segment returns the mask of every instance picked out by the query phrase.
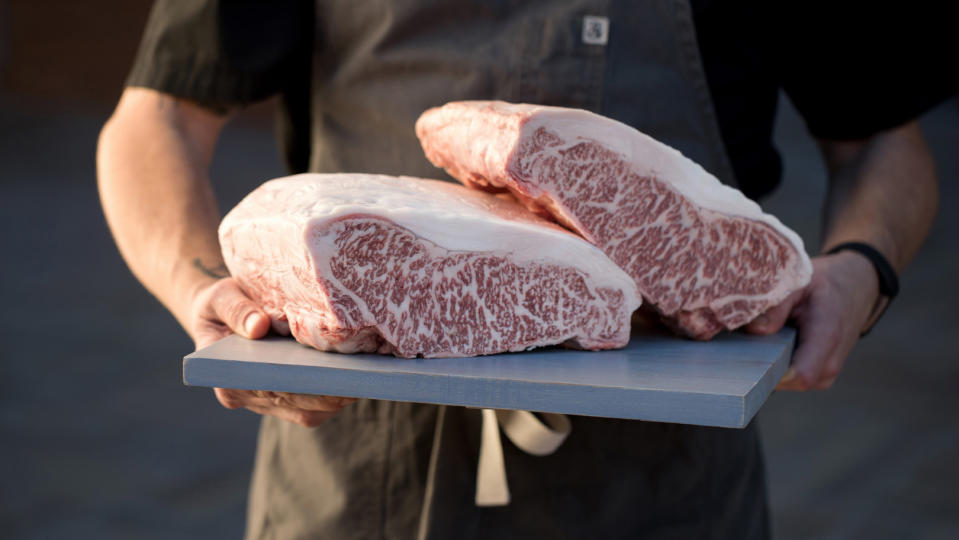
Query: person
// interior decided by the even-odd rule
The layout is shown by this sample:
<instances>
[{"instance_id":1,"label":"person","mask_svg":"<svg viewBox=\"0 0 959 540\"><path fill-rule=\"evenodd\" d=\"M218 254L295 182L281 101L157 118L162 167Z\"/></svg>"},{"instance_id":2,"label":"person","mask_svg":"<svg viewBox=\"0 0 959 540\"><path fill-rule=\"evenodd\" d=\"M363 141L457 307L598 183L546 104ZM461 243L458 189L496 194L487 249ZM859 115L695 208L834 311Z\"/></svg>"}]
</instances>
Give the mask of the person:
<instances>
[{"instance_id":1,"label":"person","mask_svg":"<svg viewBox=\"0 0 959 540\"><path fill-rule=\"evenodd\" d=\"M915 118L951 93L952 86L932 77L912 59L930 45L920 38L895 40L896 50L878 35L887 27L850 26L839 16L827 28L816 18L817 40L805 40L792 25L751 22L764 5L703 0L616 2L396 0L249 3L160 1L153 9L126 88L98 143L98 179L103 208L121 253L137 278L170 310L200 349L233 332L256 339L268 333L269 319L224 272L216 232L220 216L208 173L216 142L231 113L252 102L279 95L279 133L290 172L369 172L434 177L441 174L425 160L413 133L413 122L422 110L456 99L490 99L584 108L624 122L676 148L751 197L760 198L776 187L782 167L770 137L780 88L789 94L821 147L830 179L824 214L823 250L851 241L869 244L898 274L914 256L929 229L938 201L933 163ZM770 536L762 456L755 425L735 430L573 416L570 438L550 457L529 456L508 444L504 448L513 500L507 507L478 508L473 503L480 411L451 407L216 388L216 398L227 408L245 408L263 416L248 511L248 538L664 538L762 538ZM875 260L860 251L847 249L813 258L814 274L809 285L748 325L748 332L772 333L791 319L798 328L798 345L781 390L827 389L836 379L847 356L889 294ZM913 84L896 82L895 72Z\"/></svg>"}]
</instances>

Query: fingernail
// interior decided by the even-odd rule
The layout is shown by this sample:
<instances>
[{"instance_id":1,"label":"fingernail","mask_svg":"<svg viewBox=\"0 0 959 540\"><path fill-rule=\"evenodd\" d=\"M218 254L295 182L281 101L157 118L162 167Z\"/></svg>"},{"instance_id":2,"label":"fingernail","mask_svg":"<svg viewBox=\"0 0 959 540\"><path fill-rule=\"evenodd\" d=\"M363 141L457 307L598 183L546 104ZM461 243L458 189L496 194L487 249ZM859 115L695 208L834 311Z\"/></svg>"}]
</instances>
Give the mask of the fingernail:
<instances>
[{"instance_id":1,"label":"fingernail","mask_svg":"<svg viewBox=\"0 0 959 540\"><path fill-rule=\"evenodd\" d=\"M796 373L794 369L790 367L781 379L779 383L784 383L789 382L795 378L796 377Z\"/></svg>"},{"instance_id":2,"label":"fingernail","mask_svg":"<svg viewBox=\"0 0 959 540\"><path fill-rule=\"evenodd\" d=\"M257 318L258 314L254 312L247 315L243 322L243 326L248 336L252 334L255 328L257 322Z\"/></svg>"}]
</instances>

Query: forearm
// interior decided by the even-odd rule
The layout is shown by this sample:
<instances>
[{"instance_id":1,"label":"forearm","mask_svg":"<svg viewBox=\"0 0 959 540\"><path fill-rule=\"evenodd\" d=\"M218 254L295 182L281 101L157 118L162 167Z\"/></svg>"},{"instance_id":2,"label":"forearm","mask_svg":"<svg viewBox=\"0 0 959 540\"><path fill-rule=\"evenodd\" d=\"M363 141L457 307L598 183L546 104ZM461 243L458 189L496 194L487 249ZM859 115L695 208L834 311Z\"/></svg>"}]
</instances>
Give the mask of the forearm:
<instances>
[{"instance_id":1,"label":"forearm","mask_svg":"<svg viewBox=\"0 0 959 540\"><path fill-rule=\"evenodd\" d=\"M825 209L822 248L826 249L847 241L859 241L871 244L887 258L900 274L915 255L929 231L938 205L938 192L933 161L917 124L913 122L901 127L881 133L867 141L845 142L819 141L830 170L830 184Z\"/></svg>"},{"instance_id":2,"label":"forearm","mask_svg":"<svg viewBox=\"0 0 959 540\"><path fill-rule=\"evenodd\" d=\"M116 111L104 127L99 140L97 162L100 197L108 223L122 255L137 278L184 324L190 299L199 289L216 279L195 268L196 259L211 268L222 263L216 232L219 214L208 176L208 171L216 140L224 120L194 105L146 89L127 89Z\"/></svg>"}]
</instances>

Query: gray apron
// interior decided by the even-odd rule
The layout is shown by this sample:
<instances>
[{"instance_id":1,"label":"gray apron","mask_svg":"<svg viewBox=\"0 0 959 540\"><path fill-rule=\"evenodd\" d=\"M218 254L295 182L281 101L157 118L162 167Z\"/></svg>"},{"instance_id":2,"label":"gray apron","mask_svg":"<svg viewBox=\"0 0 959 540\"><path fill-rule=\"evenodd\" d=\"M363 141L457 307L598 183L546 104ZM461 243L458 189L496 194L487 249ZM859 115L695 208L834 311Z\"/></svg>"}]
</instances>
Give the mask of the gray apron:
<instances>
[{"instance_id":1,"label":"gray apron","mask_svg":"<svg viewBox=\"0 0 959 540\"><path fill-rule=\"evenodd\" d=\"M361 399L318 428L308 429L267 417L262 425L250 498L247 538L413 539L562 538L768 538L768 522L763 464L755 427L737 430L571 416L572 433L552 456L531 456L502 440L512 503L502 507L477 507L474 503L481 425L480 410ZM674 146L728 183L735 181L720 135L698 50L690 8L686 0L615 1L435 0L318 0L312 99L312 172L351 171L443 177L424 157L412 128L421 111L453 100L490 99L584 108L619 120Z\"/></svg>"}]
</instances>

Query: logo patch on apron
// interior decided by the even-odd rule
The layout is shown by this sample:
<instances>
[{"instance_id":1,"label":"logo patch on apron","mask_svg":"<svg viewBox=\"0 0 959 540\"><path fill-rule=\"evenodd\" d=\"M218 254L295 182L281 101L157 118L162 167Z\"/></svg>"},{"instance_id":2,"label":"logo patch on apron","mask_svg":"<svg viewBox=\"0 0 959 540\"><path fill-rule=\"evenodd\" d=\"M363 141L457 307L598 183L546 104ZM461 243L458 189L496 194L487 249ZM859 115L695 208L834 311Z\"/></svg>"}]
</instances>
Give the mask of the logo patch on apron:
<instances>
[{"instance_id":1,"label":"logo patch on apron","mask_svg":"<svg viewBox=\"0 0 959 540\"><path fill-rule=\"evenodd\" d=\"M601 16L585 15L583 19L582 41L587 44L596 45L606 45L608 41L609 27L609 18Z\"/></svg>"}]
</instances>

